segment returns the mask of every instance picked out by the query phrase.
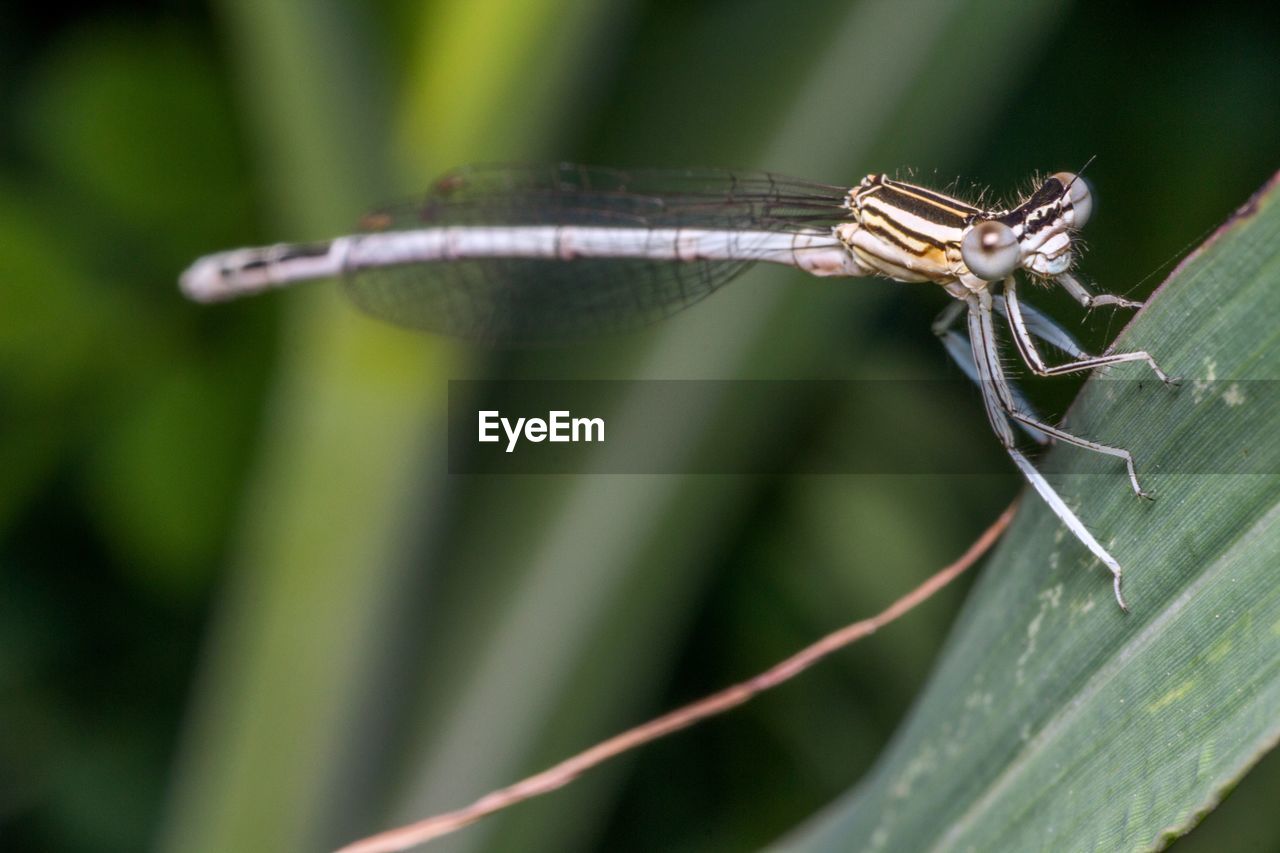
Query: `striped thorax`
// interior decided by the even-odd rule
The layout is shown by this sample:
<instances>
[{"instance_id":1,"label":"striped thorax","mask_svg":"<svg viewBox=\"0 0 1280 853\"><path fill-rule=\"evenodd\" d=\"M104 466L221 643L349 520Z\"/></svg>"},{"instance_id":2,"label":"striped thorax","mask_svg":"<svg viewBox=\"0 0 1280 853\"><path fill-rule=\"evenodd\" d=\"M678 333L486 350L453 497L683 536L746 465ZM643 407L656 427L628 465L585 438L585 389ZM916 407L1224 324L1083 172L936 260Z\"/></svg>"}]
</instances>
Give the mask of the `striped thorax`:
<instances>
[{"instance_id":1,"label":"striped thorax","mask_svg":"<svg viewBox=\"0 0 1280 853\"><path fill-rule=\"evenodd\" d=\"M1010 210L984 210L938 192L878 175L869 175L850 191L846 201L852 220L835 228L836 235L869 271L903 282L932 282L973 292L984 290L990 282L1002 280L1020 268L1042 276L1056 276L1068 271L1073 259L1072 232L1085 224L1091 209L1091 197L1087 184L1077 176L1063 171L1050 177L1029 198Z\"/></svg>"}]
</instances>

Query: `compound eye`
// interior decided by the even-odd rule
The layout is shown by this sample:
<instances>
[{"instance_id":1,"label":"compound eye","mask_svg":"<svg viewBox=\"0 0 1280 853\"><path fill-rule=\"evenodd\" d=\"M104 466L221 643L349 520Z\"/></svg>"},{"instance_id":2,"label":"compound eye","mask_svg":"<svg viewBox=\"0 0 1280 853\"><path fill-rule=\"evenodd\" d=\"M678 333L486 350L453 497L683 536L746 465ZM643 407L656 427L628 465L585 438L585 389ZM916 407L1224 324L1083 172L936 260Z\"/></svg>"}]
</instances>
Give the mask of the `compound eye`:
<instances>
[{"instance_id":1,"label":"compound eye","mask_svg":"<svg viewBox=\"0 0 1280 853\"><path fill-rule=\"evenodd\" d=\"M1052 176L1066 188L1068 200L1070 201L1073 211L1072 227L1076 229L1082 228L1090 217L1092 209L1092 195L1088 184L1082 177L1068 172L1059 172Z\"/></svg>"},{"instance_id":2,"label":"compound eye","mask_svg":"<svg viewBox=\"0 0 1280 853\"><path fill-rule=\"evenodd\" d=\"M962 259L973 274L986 281L996 281L1009 276L1017 267L1021 259L1020 248L1011 227L996 221L986 221L974 225L964 237L961 244Z\"/></svg>"}]
</instances>

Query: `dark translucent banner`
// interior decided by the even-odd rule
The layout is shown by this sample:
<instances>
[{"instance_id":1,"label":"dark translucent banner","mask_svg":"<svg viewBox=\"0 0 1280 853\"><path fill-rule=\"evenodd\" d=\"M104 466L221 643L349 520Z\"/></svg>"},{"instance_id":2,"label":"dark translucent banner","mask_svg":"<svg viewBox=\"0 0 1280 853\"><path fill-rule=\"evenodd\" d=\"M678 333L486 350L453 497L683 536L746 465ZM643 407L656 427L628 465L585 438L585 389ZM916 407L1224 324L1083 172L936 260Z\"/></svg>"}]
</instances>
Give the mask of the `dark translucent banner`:
<instances>
[{"instance_id":1,"label":"dark translucent banner","mask_svg":"<svg viewBox=\"0 0 1280 853\"><path fill-rule=\"evenodd\" d=\"M978 388L963 378L951 380L717 381L452 381L449 388L448 465L453 474L992 474L1012 470L984 416ZM1045 417L1048 422L1091 440L1132 450L1139 473L1280 474L1280 382L1188 380L1171 389L1158 381L1104 380L1106 405L1069 410L1068 418ZM1072 448L1052 454L1039 453L1039 465L1049 474L1068 466L1075 472L1123 475L1123 464L1114 458ZM1036 449L1032 435L1016 428L1020 447ZM1103 407L1115 409L1102 418Z\"/></svg>"}]
</instances>

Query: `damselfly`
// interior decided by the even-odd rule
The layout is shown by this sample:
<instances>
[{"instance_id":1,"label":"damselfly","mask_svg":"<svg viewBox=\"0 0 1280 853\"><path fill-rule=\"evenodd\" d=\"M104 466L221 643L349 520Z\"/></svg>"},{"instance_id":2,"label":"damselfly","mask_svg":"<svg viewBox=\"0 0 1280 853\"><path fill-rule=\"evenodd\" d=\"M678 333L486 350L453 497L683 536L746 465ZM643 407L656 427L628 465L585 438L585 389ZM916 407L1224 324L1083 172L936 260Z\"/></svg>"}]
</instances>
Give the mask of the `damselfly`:
<instances>
[{"instance_id":1,"label":"damselfly","mask_svg":"<svg viewBox=\"0 0 1280 853\"><path fill-rule=\"evenodd\" d=\"M949 353L980 387L989 421L1014 464L1061 521L1111 571L1116 600L1124 610L1121 567L1016 445L1013 424L1043 445L1053 439L1121 459L1135 494L1144 497L1129 451L1074 435L1039 418L1004 373L995 316L1004 318L1017 351L1034 375L1077 373L1123 362L1144 361L1164 383L1172 382L1146 351L1088 355L1057 323L1018 298L1016 271L1059 285L1086 307L1141 305L1115 295L1093 295L1070 271L1075 255L1074 234L1089 218L1093 199L1085 180L1066 171L1052 175L1018 205L1002 210L981 209L949 196L881 175L870 175L851 189L757 173L710 171L628 171L561 165L549 167L463 168L440 179L424 198L371 213L362 223L365 232L324 242L232 250L200 258L181 276L182 291L198 301L217 301L301 281L341 276L350 297L366 312L397 324L493 343L533 344L637 327L679 311L711 293L756 261L788 265L819 276L881 276L904 282L934 282L955 298L933 325ZM1037 338L1065 352L1072 360L1051 366L1037 349ZM967 336L953 327L967 314Z\"/></svg>"}]
</instances>

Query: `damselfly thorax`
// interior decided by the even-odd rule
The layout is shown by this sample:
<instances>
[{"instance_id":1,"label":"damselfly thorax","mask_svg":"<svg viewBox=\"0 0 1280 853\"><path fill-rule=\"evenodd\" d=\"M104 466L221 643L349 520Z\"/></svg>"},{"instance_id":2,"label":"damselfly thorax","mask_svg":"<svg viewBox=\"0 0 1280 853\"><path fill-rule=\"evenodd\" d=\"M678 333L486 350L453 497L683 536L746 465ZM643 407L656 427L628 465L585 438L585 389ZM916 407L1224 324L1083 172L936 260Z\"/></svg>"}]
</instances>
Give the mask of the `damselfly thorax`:
<instances>
[{"instance_id":1,"label":"damselfly thorax","mask_svg":"<svg viewBox=\"0 0 1280 853\"><path fill-rule=\"evenodd\" d=\"M1115 598L1123 608L1120 565L1016 446L1014 424L1038 444L1056 440L1121 459L1134 492L1144 497L1129 451L1074 435L1039 418L1004 373L996 317L1003 318L1018 354L1036 376L1060 375L1134 361L1144 362L1166 383L1171 381L1147 352L1088 354L1057 323L1018 298L1016 272L1021 271L1062 287L1085 307L1140 305L1115 295L1094 295L1072 275L1075 233L1088 220L1093 200L1086 181L1068 172L1053 174L1025 199L1009 209L985 210L939 192L873 174L851 189L757 173L714 171L628 171L559 164L551 167L483 167L458 170L443 178L422 198L376 211L365 218L366 232L311 244L285 244L217 253L197 260L181 277L182 291L198 301L215 301L310 279L341 276L352 299L370 314L402 325L499 344L530 344L632 328L672 314L707 296L755 262L789 265L819 276L880 276L904 282L934 282L955 298L933 325L948 352L980 387L991 427L1019 470L1071 532L1112 572ZM1041 356L1036 341L1047 342L1071 358L1052 366ZM966 331L953 328L966 315Z\"/></svg>"}]
</instances>

